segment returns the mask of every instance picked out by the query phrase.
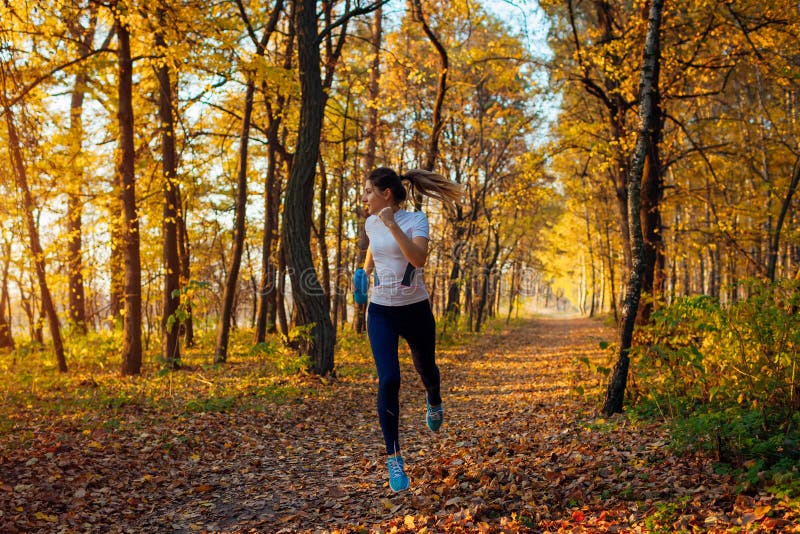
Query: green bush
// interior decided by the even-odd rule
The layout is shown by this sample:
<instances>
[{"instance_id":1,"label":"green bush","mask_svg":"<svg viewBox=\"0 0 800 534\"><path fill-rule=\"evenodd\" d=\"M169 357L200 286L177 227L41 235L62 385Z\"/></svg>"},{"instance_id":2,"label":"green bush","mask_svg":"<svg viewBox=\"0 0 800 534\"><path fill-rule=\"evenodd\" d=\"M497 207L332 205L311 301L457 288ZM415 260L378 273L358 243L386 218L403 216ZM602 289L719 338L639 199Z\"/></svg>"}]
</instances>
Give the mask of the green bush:
<instances>
[{"instance_id":1,"label":"green bush","mask_svg":"<svg viewBox=\"0 0 800 534\"><path fill-rule=\"evenodd\" d=\"M723 310L714 300L706 296L682 298L670 306L662 308L653 313L650 324L638 330L636 343L632 349L635 380L629 389L634 401L653 412L672 417L690 413L694 406L708 402L711 398L714 385L708 369L711 362L705 357L710 349L707 342L723 328Z\"/></svg>"},{"instance_id":2,"label":"green bush","mask_svg":"<svg viewBox=\"0 0 800 534\"><path fill-rule=\"evenodd\" d=\"M747 484L782 481L784 487L800 487L795 476L786 477L786 473L797 473L800 435L800 315L797 311L800 303L800 282L784 280L771 284L750 279L739 286L748 297L726 307L707 296L683 298L653 313L651 324L638 330L633 356L633 380L628 392L639 416L661 416L670 418L675 447L679 449L691 448L715 453L720 461L732 466Z\"/></svg>"}]
</instances>

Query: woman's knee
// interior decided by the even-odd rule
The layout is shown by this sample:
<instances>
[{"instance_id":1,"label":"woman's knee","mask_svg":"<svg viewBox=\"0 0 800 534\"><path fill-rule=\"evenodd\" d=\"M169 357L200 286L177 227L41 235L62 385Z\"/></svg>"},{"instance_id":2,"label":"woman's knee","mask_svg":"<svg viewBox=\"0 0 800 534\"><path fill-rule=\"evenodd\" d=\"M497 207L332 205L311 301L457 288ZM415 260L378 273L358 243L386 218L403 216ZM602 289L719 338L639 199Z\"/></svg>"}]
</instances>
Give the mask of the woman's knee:
<instances>
[{"instance_id":1,"label":"woman's knee","mask_svg":"<svg viewBox=\"0 0 800 534\"><path fill-rule=\"evenodd\" d=\"M381 392L386 393L393 393L395 394L399 391L400 387L401 378L399 373L390 373L386 375L379 378L379 388Z\"/></svg>"}]
</instances>

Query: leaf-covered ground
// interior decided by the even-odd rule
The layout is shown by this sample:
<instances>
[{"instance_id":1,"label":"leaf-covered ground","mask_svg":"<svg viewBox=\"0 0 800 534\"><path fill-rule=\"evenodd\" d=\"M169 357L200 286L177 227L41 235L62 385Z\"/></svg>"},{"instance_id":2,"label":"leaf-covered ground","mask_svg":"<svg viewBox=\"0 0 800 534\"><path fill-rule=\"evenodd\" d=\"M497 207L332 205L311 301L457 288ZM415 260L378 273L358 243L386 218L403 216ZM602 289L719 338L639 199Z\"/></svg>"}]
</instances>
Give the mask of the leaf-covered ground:
<instances>
[{"instance_id":1,"label":"leaf-covered ground","mask_svg":"<svg viewBox=\"0 0 800 534\"><path fill-rule=\"evenodd\" d=\"M183 406L185 410L162 410L152 403L111 398L89 424L70 410L42 415L34 405L18 408L0 436L0 532L308 532L548 532L800 531L797 505L765 494L738 495L728 478L714 474L712 459L691 455L675 456L668 447L668 434L657 426L631 422L622 416L603 419L574 389L597 378L584 376L578 357L598 360L598 342L614 335L598 321L579 319L532 319L469 338L439 352L447 419L440 434L429 433L423 421L424 393L405 352L403 356L401 439L411 483L411 490L395 495L388 489L375 406L375 376L362 344L340 357L339 378L330 382L306 376L282 399L259 402L259 390L279 391L280 382ZM211 380L198 368L178 372L198 383ZM92 380L74 387L103 388Z\"/></svg>"}]
</instances>

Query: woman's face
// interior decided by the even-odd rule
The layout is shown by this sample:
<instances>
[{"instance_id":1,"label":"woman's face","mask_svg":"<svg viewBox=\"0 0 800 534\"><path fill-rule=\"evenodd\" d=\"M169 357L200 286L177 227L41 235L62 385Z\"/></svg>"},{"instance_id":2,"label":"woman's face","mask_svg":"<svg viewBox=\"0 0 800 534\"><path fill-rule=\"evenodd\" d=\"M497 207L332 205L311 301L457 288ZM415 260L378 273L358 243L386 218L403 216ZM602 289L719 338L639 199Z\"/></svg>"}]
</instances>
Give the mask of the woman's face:
<instances>
[{"instance_id":1,"label":"woman's face","mask_svg":"<svg viewBox=\"0 0 800 534\"><path fill-rule=\"evenodd\" d=\"M364 180L364 192L362 197L362 201L370 215L377 215L383 208L391 206L391 191L388 189L381 191L368 180Z\"/></svg>"}]
</instances>

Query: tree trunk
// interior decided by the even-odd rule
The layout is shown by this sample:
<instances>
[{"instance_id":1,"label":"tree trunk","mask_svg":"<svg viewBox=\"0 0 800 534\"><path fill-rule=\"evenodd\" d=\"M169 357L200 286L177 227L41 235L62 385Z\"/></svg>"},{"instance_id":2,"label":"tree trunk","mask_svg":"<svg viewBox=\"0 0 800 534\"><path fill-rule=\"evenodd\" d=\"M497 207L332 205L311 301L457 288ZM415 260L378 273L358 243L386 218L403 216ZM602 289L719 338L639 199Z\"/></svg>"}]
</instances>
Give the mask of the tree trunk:
<instances>
[{"instance_id":1,"label":"tree trunk","mask_svg":"<svg viewBox=\"0 0 800 534\"><path fill-rule=\"evenodd\" d=\"M180 368L180 320L178 313L180 306L180 285L181 269L178 238L178 221L180 209L179 185L177 178L177 158L175 141L171 78L166 58L162 56L157 73L159 84L159 117L161 136L162 175L164 199L163 214L163 253L164 285L162 320L162 354L168 367L174 369ZM164 54L167 47L163 31L165 22L166 10L162 1L157 11L159 29L155 35L155 52Z\"/></svg>"},{"instance_id":2,"label":"tree trunk","mask_svg":"<svg viewBox=\"0 0 800 534\"><path fill-rule=\"evenodd\" d=\"M273 244L275 240L275 231L277 220L277 211L275 186L276 186L277 165L276 161L277 153L276 148L279 120L275 119L271 121L267 134L268 142L268 158L264 196L264 204L265 214L262 241L262 257L261 266L262 274L258 289L258 300L256 316L256 325L254 339L256 343L263 343L266 339L266 335L269 325L270 306L274 307L276 282L276 272L275 265L272 259Z\"/></svg>"},{"instance_id":3,"label":"tree trunk","mask_svg":"<svg viewBox=\"0 0 800 534\"><path fill-rule=\"evenodd\" d=\"M517 279L520 266L518 261L514 260L512 264L511 278L509 286L508 311L507 314L505 324L509 326L512 313L514 309L514 305L518 292L518 284Z\"/></svg>"},{"instance_id":4,"label":"tree trunk","mask_svg":"<svg viewBox=\"0 0 800 534\"><path fill-rule=\"evenodd\" d=\"M337 217L336 246L334 270L335 274L334 278L333 311L333 317L332 321L336 329L339 325L339 318L344 315L344 311L342 303L345 292L343 296L343 287L346 292L347 285L342 285L342 275L345 271L343 263L343 243L344 221L344 171L338 175L337 208Z\"/></svg>"},{"instance_id":5,"label":"tree trunk","mask_svg":"<svg viewBox=\"0 0 800 534\"><path fill-rule=\"evenodd\" d=\"M11 329L11 317L10 300L8 288L9 271L11 254L11 243L4 240L3 247L3 264L2 281L0 287L0 349L14 349L15 345Z\"/></svg>"},{"instance_id":6,"label":"tree trunk","mask_svg":"<svg viewBox=\"0 0 800 534\"><path fill-rule=\"evenodd\" d=\"M31 247L31 253L41 294L43 312L47 317L54 350L60 372L67 372L67 367L61 334L60 323L46 278L46 271L45 258L34 216L35 207L30 189L19 136L8 99L6 85L7 75L5 67L0 67L0 75L2 79L2 86L0 90L0 95L5 113L8 135L8 147L17 187L21 195L25 222Z\"/></svg>"},{"instance_id":7,"label":"tree trunk","mask_svg":"<svg viewBox=\"0 0 800 534\"><path fill-rule=\"evenodd\" d=\"M472 256L467 256L471 259L466 264L464 271L465 301L465 306L468 315L467 322L467 327L470 332L474 331L473 324L475 308L474 307L473 297L474 287L474 274L475 266L472 260Z\"/></svg>"},{"instance_id":8,"label":"tree trunk","mask_svg":"<svg viewBox=\"0 0 800 534\"><path fill-rule=\"evenodd\" d=\"M276 268L273 259L273 249L277 240L275 231L278 227L279 197L278 165L277 160L280 146L279 135L282 123L282 115L273 113L267 97L267 85L263 81L261 87L268 117L267 140L267 154L268 162L264 193L264 203L265 215L262 239L261 277L257 293L258 297L254 338L256 343L263 343L266 339L266 332L275 330L277 301L276 286ZM265 44L276 27L284 1L279 0L273 7L267 30L261 42ZM283 66L287 71L292 66L292 51L294 38L293 27L290 23ZM277 96L278 110L283 110L286 100L283 94ZM263 54L265 46L256 45L259 54ZM245 18L243 5L239 3L241 15Z\"/></svg>"},{"instance_id":9,"label":"tree trunk","mask_svg":"<svg viewBox=\"0 0 800 534\"><path fill-rule=\"evenodd\" d=\"M332 321L335 329L338 329L341 308L342 292L341 288L343 268L343 252L342 248L343 244L344 220L344 177L346 170L346 162L348 161L347 142L347 121L350 107L351 95L348 89L344 110L342 132L342 148L341 169L338 174L337 193L336 249L334 263L334 274L332 309L333 313ZM349 286L345 284L345 289Z\"/></svg>"},{"instance_id":10,"label":"tree trunk","mask_svg":"<svg viewBox=\"0 0 800 534\"><path fill-rule=\"evenodd\" d=\"M775 281L776 266L779 249L780 239L783 224L791 206L792 199L800 183L800 159L794 164L794 173L791 180L786 194L783 200L780 213L774 229L773 234L770 238L767 265L767 278L771 281Z\"/></svg>"},{"instance_id":11,"label":"tree trunk","mask_svg":"<svg viewBox=\"0 0 800 534\"><path fill-rule=\"evenodd\" d=\"M456 206L456 213L454 223L454 238L451 257L452 263L448 283L446 311L446 315L453 320L457 319L460 313L460 295L463 282L463 274L461 262L461 258L464 242L464 236L466 231L463 225L463 216L461 206Z\"/></svg>"},{"instance_id":12,"label":"tree trunk","mask_svg":"<svg viewBox=\"0 0 800 534\"><path fill-rule=\"evenodd\" d=\"M286 256L283 244L282 242L278 251L278 258L279 262L278 269L277 297L276 308L277 321L281 332L284 337L288 339L289 327L285 303L285 293L286 291L285 280L287 272Z\"/></svg>"},{"instance_id":13,"label":"tree trunk","mask_svg":"<svg viewBox=\"0 0 800 534\"><path fill-rule=\"evenodd\" d=\"M379 122L377 102L380 97L380 57L382 38L382 6L375 10L373 21L371 45L372 61L370 68L370 77L368 89L368 98L373 105L369 106L367 117L366 139L367 143L364 153L362 167L365 175L375 168L375 162ZM366 257L366 253L369 246L369 240L364 228L366 214L359 206L358 213L358 234L356 268L363 267ZM367 303L363 304L356 304L354 323L356 333L362 333L366 327L366 313Z\"/></svg>"},{"instance_id":14,"label":"tree trunk","mask_svg":"<svg viewBox=\"0 0 800 534\"><path fill-rule=\"evenodd\" d=\"M245 103L240 137L239 158L235 204L234 242L230 269L227 274L223 293L222 310L218 322L214 363L224 363L227 359L227 353L233 308L242 256L243 256L246 227L247 172L248 156L248 146L255 87L252 77L248 82L246 88Z\"/></svg>"},{"instance_id":15,"label":"tree trunk","mask_svg":"<svg viewBox=\"0 0 800 534\"><path fill-rule=\"evenodd\" d=\"M372 39L370 43L372 55L372 61L369 72L368 98L371 103L367 112L367 129L366 133L367 145L364 151L362 166L365 176L375 168L375 153L377 149L378 135L378 101L380 94L381 43L383 39L383 8L379 7L375 12L375 16L372 21ZM356 259L356 268L363 268L369 246L369 238L364 228L367 215L359 205L357 209L358 215L358 255ZM356 332L360 334L366 329L367 304L356 304L353 321ZM361 190L360 183L357 190Z\"/></svg>"},{"instance_id":16,"label":"tree trunk","mask_svg":"<svg viewBox=\"0 0 800 534\"><path fill-rule=\"evenodd\" d=\"M328 185L329 181L324 160L320 157L319 166L320 182L319 186L320 194L320 200L319 215L316 235L318 243L319 255L319 262L322 273L322 286L329 314L331 307L331 277L329 261L328 262L329 252L326 237L327 231L328 205Z\"/></svg>"},{"instance_id":17,"label":"tree trunk","mask_svg":"<svg viewBox=\"0 0 800 534\"><path fill-rule=\"evenodd\" d=\"M68 314L70 324L78 334L86 334L87 330L85 308L85 294L82 270L82 206L81 191L83 183L82 150L83 127L82 118L83 105L88 77L85 70L81 69L76 76L71 97L69 133L72 144L73 174L69 182L69 191L67 197L67 264L69 289ZM86 57L90 51L85 42L81 42L81 57Z\"/></svg>"},{"instance_id":18,"label":"tree trunk","mask_svg":"<svg viewBox=\"0 0 800 534\"><path fill-rule=\"evenodd\" d=\"M124 305L122 359L122 375L133 375L141 373L142 355L142 304L139 223L136 205L135 178L134 116L132 102L132 64L129 29L122 22L117 13L115 21L118 42L118 65L119 71L118 94L119 151L117 168L122 212L121 233L122 254L124 263Z\"/></svg>"},{"instance_id":19,"label":"tree trunk","mask_svg":"<svg viewBox=\"0 0 800 534\"><path fill-rule=\"evenodd\" d=\"M500 237L498 232L492 231L494 235L494 252L492 258L483 267L483 272L481 276L481 289L479 299L477 305L477 310L475 326L475 331L480 332L481 327L485 319L486 312L485 311L488 300L491 280L500 252Z\"/></svg>"},{"instance_id":20,"label":"tree trunk","mask_svg":"<svg viewBox=\"0 0 800 534\"><path fill-rule=\"evenodd\" d=\"M628 288L623 309L619 337L618 358L610 378L603 408L603 412L607 415L622 412L629 367L629 356L639 301L644 267L644 248L640 212L641 181L650 144L658 141L653 135L656 131L658 118L657 109L654 105L657 100L660 56L660 43L659 34L664 0L652 0L649 11L648 28L644 50L639 99L639 111L640 127L630 169L628 180L628 215L631 231L631 250L632 266L628 279Z\"/></svg>"},{"instance_id":21,"label":"tree trunk","mask_svg":"<svg viewBox=\"0 0 800 534\"><path fill-rule=\"evenodd\" d=\"M246 86L245 103L240 136L239 159L235 205L234 242L230 269L227 274L223 295L222 310L218 321L216 345L214 360L216 364L226 362L231 322L235 322L236 291L243 253L246 227L247 174L249 139L255 91L255 73L249 72ZM282 1L278 1L273 7L270 17L260 40L256 37L242 1L236 1L240 16L248 29L249 36L255 47L257 56L263 57L269 40L277 24L282 6Z\"/></svg>"},{"instance_id":22,"label":"tree trunk","mask_svg":"<svg viewBox=\"0 0 800 534\"><path fill-rule=\"evenodd\" d=\"M88 77L86 69L82 66L76 75L71 96L69 131L71 146L72 169L67 194L67 252L68 290L68 317L72 328L79 334L87 334L85 291L83 277L82 252L82 211L83 203L81 197L84 178L82 151L82 143L84 132L82 117L84 99L87 87ZM97 19L96 11L92 6L87 28L83 26L76 20L72 21L71 35L78 43L81 58L86 59L91 54Z\"/></svg>"},{"instance_id":23,"label":"tree trunk","mask_svg":"<svg viewBox=\"0 0 800 534\"><path fill-rule=\"evenodd\" d=\"M591 228L590 217L588 210L588 206L586 206L584 210L584 216L586 224L587 236L587 245L590 264L589 265L590 270L589 281L591 300L590 304L589 317L594 317L595 313L595 304L596 300L595 293L596 289L595 270L595 262L594 251Z\"/></svg>"},{"instance_id":24,"label":"tree trunk","mask_svg":"<svg viewBox=\"0 0 800 534\"><path fill-rule=\"evenodd\" d=\"M301 94L300 121L294 160L288 182L284 208L283 243L300 323L313 325L308 350L311 359L313 372L322 375L330 373L334 367L335 332L327 310L326 300L314 268L310 247L310 232L311 222L307 208L308 202L313 196L315 168L319 158L320 138L326 99L322 85L316 11L316 2L312 0L297 0L295 12L295 20L298 42L298 58L300 70Z\"/></svg>"},{"instance_id":25,"label":"tree trunk","mask_svg":"<svg viewBox=\"0 0 800 534\"><path fill-rule=\"evenodd\" d=\"M109 309L108 314L112 324L116 329L122 316L125 304L125 292L124 288L125 282L124 259L124 236L122 230L122 218L119 214L118 203L108 206L109 216L110 252L108 274L110 280L109 291Z\"/></svg>"},{"instance_id":26,"label":"tree trunk","mask_svg":"<svg viewBox=\"0 0 800 534\"><path fill-rule=\"evenodd\" d=\"M22 308L28 321L29 327L29 335L32 340L42 344L41 336L37 337L36 332L37 328L36 323L37 322L35 310L38 304L35 299L34 290L31 286L31 293L27 293L23 285L21 280L17 279L17 284L19 296L19 301Z\"/></svg>"},{"instance_id":27,"label":"tree trunk","mask_svg":"<svg viewBox=\"0 0 800 534\"><path fill-rule=\"evenodd\" d=\"M662 135L664 116L660 103L660 93L657 86L652 94L654 119L653 130L649 134L652 140L649 144L643 171L641 204L640 213L643 228L644 250L644 268L641 291L649 297L642 303L637 314L637 324L643 325L648 323L656 302L663 298L665 275L665 265L661 206L664 192L663 179L659 148Z\"/></svg>"},{"instance_id":28,"label":"tree trunk","mask_svg":"<svg viewBox=\"0 0 800 534\"><path fill-rule=\"evenodd\" d=\"M176 188L176 192L179 208L177 226L178 230L178 248L180 261L181 281L181 287L187 287L191 282L191 252L187 229L186 219L188 210L188 206L182 199L180 188ZM185 314L185 318L182 325L185 345L187 347L194 347L193 311L191 298L188 298L184 303Z\"/></svg>"},{"instance_id":29,"label":"tree trunk","mask_svg":"<svg viewBox=\"0 0 800 534\"><path fill-rule=\"evenodd\" d=\"M609 272L610 290L610 296L609 300L615 323L618 324L619 320L619 315L617 301L615 267L615 263L612 245L611 241L609 224L606 221L605 226L605 238L606 260Z\"/></svg>"}]
</instances>

